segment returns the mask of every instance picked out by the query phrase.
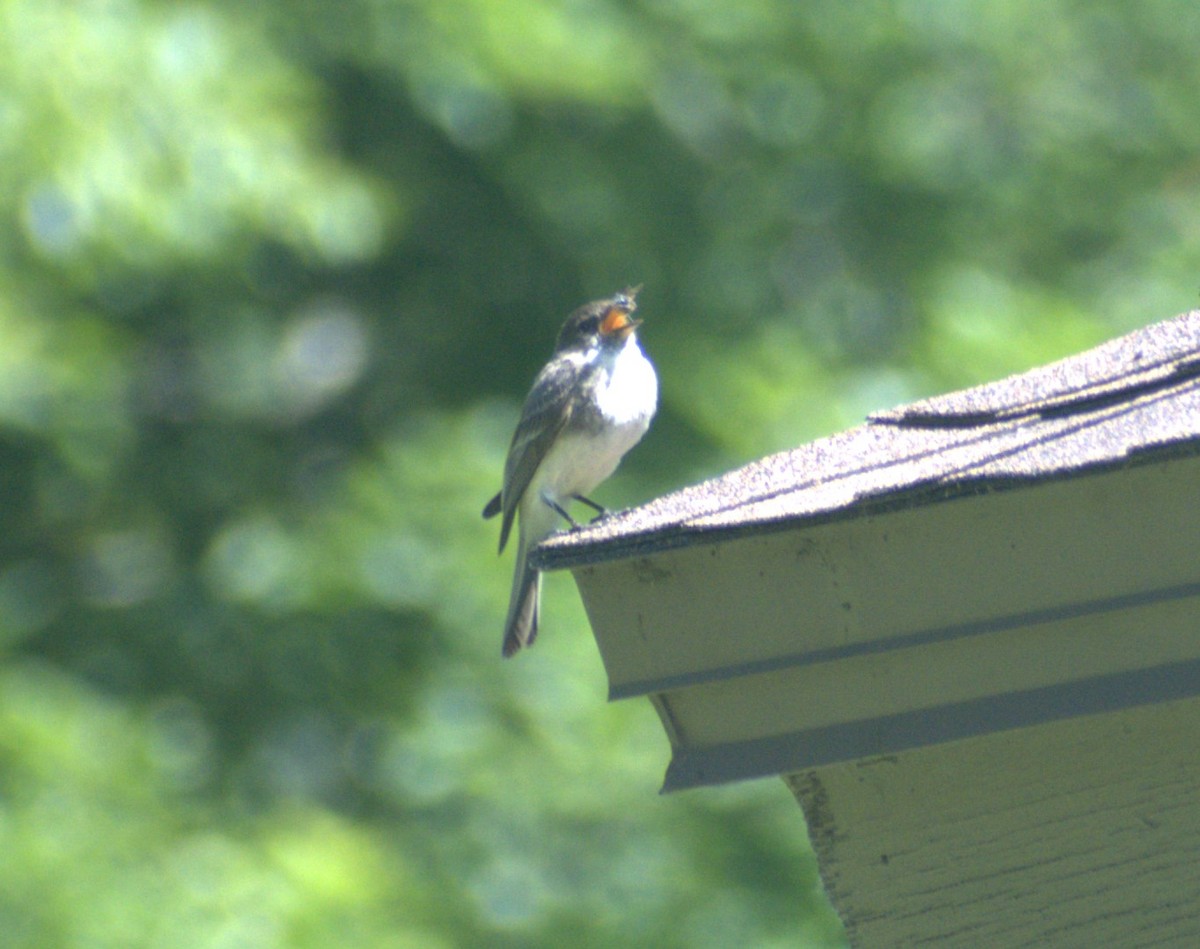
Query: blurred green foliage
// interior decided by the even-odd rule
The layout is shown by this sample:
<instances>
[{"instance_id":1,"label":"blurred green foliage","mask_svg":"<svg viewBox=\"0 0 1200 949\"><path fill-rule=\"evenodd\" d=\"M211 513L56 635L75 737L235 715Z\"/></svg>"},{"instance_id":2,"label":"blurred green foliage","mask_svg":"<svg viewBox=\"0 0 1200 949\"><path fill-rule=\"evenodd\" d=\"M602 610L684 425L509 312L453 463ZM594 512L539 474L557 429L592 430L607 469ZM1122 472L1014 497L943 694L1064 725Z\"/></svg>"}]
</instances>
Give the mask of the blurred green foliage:
<instances>
[{"instance_id":1,"label":"blurred green foliage","mask_svg":"<svg viewBox=\"0 0 1200 949\"><path fill-rule=\"evenodd\" d=\"M270 0L257 4L139 0L0 0L0 514L0 942L11 947L837 946L842 937L821 895L799 812L778 781L657 798L668 748L648 704L605 705L603 673L569 578L550 577L539 646L508 664L498 658L509 567L478 510L497 486L516 408L568 309L626 284L643 282L644 343L661 369L661 417L600 498L624 505L859 421L868 410L1024 369L1193 305L1200 245L1200 5L1181 3L794 2L790 0Z\"/></svg>"}]
</instances>

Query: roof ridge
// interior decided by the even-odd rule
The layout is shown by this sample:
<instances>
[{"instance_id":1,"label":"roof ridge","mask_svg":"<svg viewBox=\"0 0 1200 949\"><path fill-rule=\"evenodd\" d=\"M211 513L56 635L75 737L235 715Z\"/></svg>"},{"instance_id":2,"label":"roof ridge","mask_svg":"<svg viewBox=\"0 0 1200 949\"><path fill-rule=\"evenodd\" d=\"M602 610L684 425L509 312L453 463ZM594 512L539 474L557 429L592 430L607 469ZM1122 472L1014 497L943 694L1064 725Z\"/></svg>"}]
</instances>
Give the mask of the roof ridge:
<instances>
[{"instance_id":1,"label":"roof ridge","mask_svg":"<svg viewBox=\"0 0 1200 949\"><path fill-rule=\"evenodd\" d=\"M1026 418L1053 417L1129 400L1200 376L1200 311L1193 312L1134 331L1080 353L996 381L932 397L870 414L869 421L876 425L915 428L967 428Z\"/></svg>"},{"instance_id":2,"label":"roof ridge","mask_svg":"<svg viewBox=\"0 0 1200 949\"><path fill-rule=\"evenodd\" d=\"M1109 405L1138 398L1200 377L1200 354L1182 358L1172 357L1129 369L1111 376L1053 395L994 409L967 410L947 408L924 408L924 403L916 403L911 407L904 406L870 415L870 423L900 427L967 428L1012 421L1024 418L1051 418L1093 410Z\"/></svg>"}]
</instances>

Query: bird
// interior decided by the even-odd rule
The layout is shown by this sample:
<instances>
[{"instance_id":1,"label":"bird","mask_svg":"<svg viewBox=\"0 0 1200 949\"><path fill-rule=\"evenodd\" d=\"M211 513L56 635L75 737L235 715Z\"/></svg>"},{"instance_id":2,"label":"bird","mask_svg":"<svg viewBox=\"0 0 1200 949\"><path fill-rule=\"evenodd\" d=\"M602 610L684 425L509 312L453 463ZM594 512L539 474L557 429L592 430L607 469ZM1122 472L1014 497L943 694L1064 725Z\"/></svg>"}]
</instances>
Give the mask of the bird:
<instances>
[{"instance_id":1,"label":"bird","mask_svg":"<svg viewBox=\"0 0 1200 949\"><path fill-rule=\"evenodd\" d=\"M535 642L539 624L541 573L529 564L529 553L556 530L561 518L574 529L579 526L567 511L572 501L579 501L603 516L608 512L586 496L613 473L622 458L646 433L657 408L658 384L656 371L638 343L636 332L642 320L632 318L640 285L581 306L568 316L558 335L552 358L539 372L526 399L507 454L501 490L484 506L484 519L502 514L499 549L503 553L515 518L519 521L517 555L501 654L507 658Z\"/></svg>"}]
</instances>

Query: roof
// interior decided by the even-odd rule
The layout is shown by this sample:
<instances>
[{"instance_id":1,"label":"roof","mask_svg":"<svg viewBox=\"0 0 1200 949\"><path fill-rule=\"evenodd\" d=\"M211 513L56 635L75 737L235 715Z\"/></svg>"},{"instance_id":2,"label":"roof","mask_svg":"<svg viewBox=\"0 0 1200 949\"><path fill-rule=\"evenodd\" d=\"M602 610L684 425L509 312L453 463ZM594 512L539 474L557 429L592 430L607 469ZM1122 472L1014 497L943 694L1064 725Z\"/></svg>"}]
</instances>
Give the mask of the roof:
<instances>
[{"instance_id":1,"label":"roof","mask_svg":"<svg viewBox=\"0 0 1200 949\"><path fill-rule=\"evenodd\" d=\"M688 545L714 536L783 529L796 523L852 517L898 506L919 505L952 496L1074 476L1176 454L1200 454L1200 314L1198 310L1146 327L1077 355L1009 378L874 414L861 426L755 462L721 476L613 515L589 527L550 538L535 555L540 566L553 570Z\"/></svg>"}]
</instances>

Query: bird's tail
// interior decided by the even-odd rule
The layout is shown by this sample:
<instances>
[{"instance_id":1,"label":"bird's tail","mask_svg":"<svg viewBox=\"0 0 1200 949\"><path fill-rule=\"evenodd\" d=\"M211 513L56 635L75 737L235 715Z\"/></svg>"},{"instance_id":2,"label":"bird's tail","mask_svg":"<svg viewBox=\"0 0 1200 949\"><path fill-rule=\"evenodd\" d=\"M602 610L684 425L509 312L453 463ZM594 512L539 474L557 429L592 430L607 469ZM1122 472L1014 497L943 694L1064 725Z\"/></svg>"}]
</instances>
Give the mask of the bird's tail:
<instances>
[{"instance_id":1,"label":"bird's tail","mask_svg":"<svg viewBox=\"0 0 1200 949\"><path fill-rule=\"evenodd\" d=\"M541 572L527 565L527 546L523 535L519 546L502 650L502 655L507 658L513 655L522 648L533 643L537 635L540 603Z\"/></svg>"}]
</instances>

